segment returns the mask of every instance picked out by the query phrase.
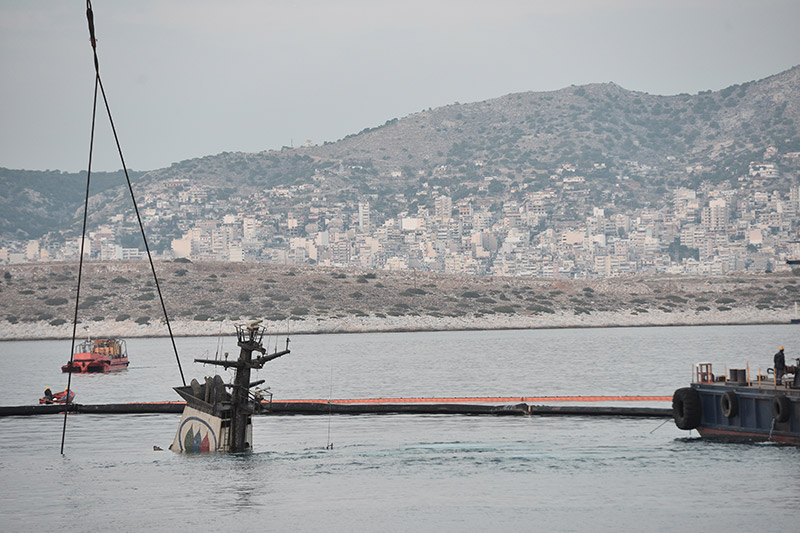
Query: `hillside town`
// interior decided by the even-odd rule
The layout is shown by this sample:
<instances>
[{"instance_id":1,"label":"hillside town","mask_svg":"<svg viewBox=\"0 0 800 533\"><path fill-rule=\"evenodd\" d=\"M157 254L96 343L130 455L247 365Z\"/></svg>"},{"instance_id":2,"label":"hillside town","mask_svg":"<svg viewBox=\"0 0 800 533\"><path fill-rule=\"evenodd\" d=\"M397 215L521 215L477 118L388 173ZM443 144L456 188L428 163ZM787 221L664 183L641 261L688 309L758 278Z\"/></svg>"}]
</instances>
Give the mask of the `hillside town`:
<instances>
[{"instance_id":1,"label":"hillside town","mask_svg":"<svg viewBox=\"0 0 800 533\"><path fill-rule=\"evenodd\" d=\"M420 176L416 192L393 193L389 202L372 191L342 194L342 176L351 176L360 169L341 165L318 171L308 183L267 188L247 196L178 178L149 188L138 204L148 233L165 244L155 249L159 258L198 261L258 262L399 270L412 270L479 275L569 279L599 279L631 274L659 274L724 275L730 272L768 272L788 269L786 259L800 258L800 188L797 183L798 152L779 156L774 149L765 152L764 162L752 163L734 188L729 180L716 185L704 180L695 188L683 187L662 191L664 200L633 207L619 203L615 194L590 195L592 183L574 166L565 164L549 172L543 181L503 174L472 178L474 187L456 197L436 179L454 171L443 166ZM131 210L114 215L90 232L84 246L86 257L106 261L146 258L144 245L126 238L139 232L135 213ZM0 263L67 261L78 259L81 238L54 232L41 239L6 243L0 251ZM629 184L652 178L653 169L627 161L628 174L611 177L605 189L630 190ZM399 178L403 171L397 171L387 178ZM377 203L391 208L375 209ZM465 176L452 176L464 182Z\"/></svg>"}]
</instances>

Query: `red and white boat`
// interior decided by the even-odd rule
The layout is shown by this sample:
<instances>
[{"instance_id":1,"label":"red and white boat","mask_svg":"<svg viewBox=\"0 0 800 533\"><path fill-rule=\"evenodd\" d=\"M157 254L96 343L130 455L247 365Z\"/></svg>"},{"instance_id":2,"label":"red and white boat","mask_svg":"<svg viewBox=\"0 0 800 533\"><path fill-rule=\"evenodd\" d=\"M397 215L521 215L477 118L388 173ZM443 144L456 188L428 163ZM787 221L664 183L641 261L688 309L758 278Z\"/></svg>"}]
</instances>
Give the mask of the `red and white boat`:
<instances>
[{"instance_id":1,"label":"red and white boat","mask_svg":"<svg viewBox=\"0 0 800 533\"><path fill-rule=\"evenodd\" d=\"M47 394L39 399L39 404L62 404L71 403L74 401L75 395L74 391L69 391L69 401L66 400L67 390L55 393L48 395ZM49 391L49 389L45 392Z\"/></svg>"},{"instance_id":2,"label":"red and white boat","mask_svg":"<svg viewBox=\"0 0 800 533\"><path fill-rule=\"evenodd\" d=\"M87 373L103 373L127 369L129 363L125 341L113 338L93 340L89 339L80 344L73 357L72 362L62 366L62 372Z\"/></svg>"}]
</instances>

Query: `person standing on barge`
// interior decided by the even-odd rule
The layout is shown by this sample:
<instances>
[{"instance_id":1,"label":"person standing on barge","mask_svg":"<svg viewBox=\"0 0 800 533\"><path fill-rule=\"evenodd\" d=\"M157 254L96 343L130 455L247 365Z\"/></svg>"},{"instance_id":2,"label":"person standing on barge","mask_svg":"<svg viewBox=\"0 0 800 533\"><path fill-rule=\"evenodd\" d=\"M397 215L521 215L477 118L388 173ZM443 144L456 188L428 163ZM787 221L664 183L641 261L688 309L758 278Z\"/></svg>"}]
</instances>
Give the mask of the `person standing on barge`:
<instances>
[{"instance_id":1,"label":"person standing on barge","mask_svg":"<svg viewBox=\"0 0 800 533\"><path fill-rule=\"evenodd\" d=\"M785 373L786 369L784 348L782 345L774 356L774 371L776 383L779 387L782 383L782 378Z\"/></svg>"}]
</instances>

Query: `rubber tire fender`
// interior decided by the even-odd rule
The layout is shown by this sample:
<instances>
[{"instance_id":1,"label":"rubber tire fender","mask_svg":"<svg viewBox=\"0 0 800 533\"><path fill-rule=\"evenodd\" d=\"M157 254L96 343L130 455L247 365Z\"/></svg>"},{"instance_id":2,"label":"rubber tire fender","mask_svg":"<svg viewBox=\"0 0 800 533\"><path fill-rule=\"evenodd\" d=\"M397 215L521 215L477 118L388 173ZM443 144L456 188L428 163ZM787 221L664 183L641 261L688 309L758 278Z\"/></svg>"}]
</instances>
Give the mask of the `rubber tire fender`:
<instances>
[{"instance_id":1,"label":"rubber tire fender","mask_svg":"<svg viewBox=\"0 0 800 533\"><path fill-rule=\"evenodd\" d=\"M772 416L776 422L785 422L789 420L791 412L791 401L785 396L781 395L773 398L772 403Z\"/></svg>"},{"instance_id":2,"label":"rubber tire fender","mask_svg":"<svg viewBox=\"0 0 800 533\"><path fill-rule=\"evenodd\" d=\"M738 397L734 391L726 391L721 397L720 401L721 413L727 418L735 417L738 413Z\"/></svg>"},{"instance_id":3,"label":"rubber tire fender","mask_svg":"<svg viewBox=\"0 0 800 533\"><path fill-rule=\"evenodd\" d=\"M697 428L700 424L702 411L701 404L698 392L694 388L687 387L676 390L673 396L673 415L676 425L679 429L689 430Z\"/></svg>"}]
</instances>

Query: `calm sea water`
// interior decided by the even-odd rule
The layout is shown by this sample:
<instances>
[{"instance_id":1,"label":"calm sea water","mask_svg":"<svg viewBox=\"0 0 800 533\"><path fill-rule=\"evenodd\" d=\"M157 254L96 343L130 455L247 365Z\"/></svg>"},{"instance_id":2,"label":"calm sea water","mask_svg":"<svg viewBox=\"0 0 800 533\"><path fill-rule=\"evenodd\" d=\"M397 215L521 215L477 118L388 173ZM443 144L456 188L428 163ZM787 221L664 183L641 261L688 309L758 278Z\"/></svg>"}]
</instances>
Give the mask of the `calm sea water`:
<instances>
[{"instance_id":1,"label":"calm sea water","mask_svg":"<svg viewBox=\"0 0 800 533\"><path fill-rule=\"evenodd\" d=\"M254 417L254 454L187 456L153 450L153 445L168 448L180 415L76 415L68 417L65 455L59 454L63 416L13 417L0 419L0 531L26 531L70 527L81 531L196 530L212 531L244 526L269 531L506 531L677 531L789 531L798 528L795 510L800 502L800 449L769 444L729 444L704 441L661 420L524 417L410 416ZM266 365L256 378L266 378L277 400L301 398L582 395L668 395L689 382L692 362L709 361L717 366L767 368L778 345L785 345L790 359L800 352L797 327L787 326L700 327L329 335L292 337L291 354ZM80 403L175 400L180 377L169 339L128 339L131 368L116 375L74 375L72 385ZM60 367L69 357L69 341L0 342L0 405L34 404L46 385L56 390L67 385ZM214 372L191 361L196 357L213 357L216 351L238 353L233 338L177 338L186 380ZM335 448L325 450L329 437Z\"/></svg>"}]
</instances>

